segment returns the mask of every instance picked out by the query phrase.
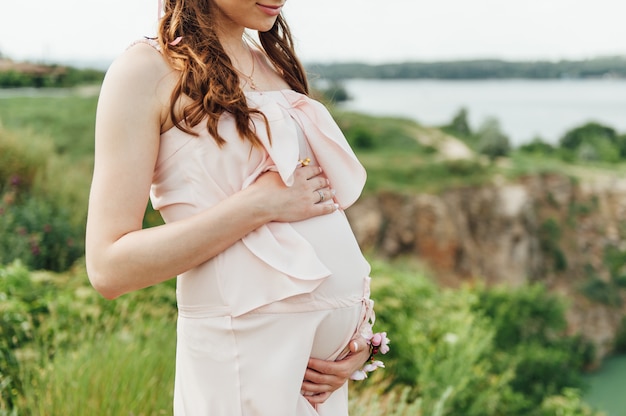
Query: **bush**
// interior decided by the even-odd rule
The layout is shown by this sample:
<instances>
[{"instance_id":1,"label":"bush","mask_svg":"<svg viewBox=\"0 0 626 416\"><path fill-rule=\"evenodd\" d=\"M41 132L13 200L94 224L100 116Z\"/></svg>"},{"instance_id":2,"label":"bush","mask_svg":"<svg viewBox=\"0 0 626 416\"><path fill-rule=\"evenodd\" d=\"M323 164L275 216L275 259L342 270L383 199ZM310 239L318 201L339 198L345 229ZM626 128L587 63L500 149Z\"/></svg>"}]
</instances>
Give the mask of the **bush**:
<instances>
[{"instance_id":1,"label":"bush","mask_svg":"<svg viewBox=\"0 0 626 416\"><path fill-rule=\"evenodd\" d=\"M555 147L536 136L531 142L519 146L518 151L536 156L549 156L554 155L556 151Z\"/></svg>"},{"instance_id":2,"label":"bush","mask_svg":"<svg viewBox=\"0 0 626 416\"><path fill-rule=\"evenodd\" d=\"M501 362L493 343L493 330L489 320L471 311L478 298L468 290L441 291L420 276L383 268L378 263L373 272L375 285L373 291L377 306L377 318L380 326L387 330L392 342L392 348L385 362L392 385L404 385L413 387L412 398L419 397L425 415L429 415L441 408L441 415L485 416L503 414L513 415L523 400L511 390L509 383L513 377L512 369Z\"/></svg>"},{"instance_id":3,"label":"bush","mask_svg":"<svg viewBox=\"0 0 626 416\"><path fill-rule=\"evenodd\" d=\"M582 388L581 371L593 361L595 353L591 343L578 336L565 336L566 325L565 316L566 305L563 300L551 294L540 284L514 289L498 288L480 291L479 300L475 305L476 311L490 318L495 329L494 341L496 350L509 355L515 368L511 386L515 392L521 393L528 402L528 410L536 409L547 395L557 394L565 388Z\"/></svg>"},{"instance_id":4,"label":"bush","mask_svg":"<svg viewBox=\"0 0 626 416\"><path fill-rule=\"evenodd\" d=\"M355 150L371 150L376 147L375 139L370 131L364 128L359 126L347 132L347 139L351 145Z\"/></svg>"},{"instance_id":5,"label":"bush","mask_svg":"<svg viewBox=\"0 0 626 416\"><path fill-rule=\"evenodd\" d=\"M606 139L610 142L614 142L617 136L617 135L614 129L595 122L591 122L578 127L577 127L566 132L559 142L562 147L572 150L577 150L586 142L587 142L592 138L602 138Z\"/></svg>"},{"instance_id":6,"label":"bush","mask_svg":"<svg viewBox=\"0 0 626 416\"><path fill-rule=\"evenodd\" d=\"M472 130L468 118L468 110L463 107L456 113L450 123L441 129L452 135L460 138L466 141L470 139L472 135Z\"/></svg>"},{"instance_id":7,"label":"bush","mask_svg":"<svg viewBox=\"0 0 626 416\"><path fill-rule=\"evenodd\" d=\"M34 339L40 313L45 310L37 296L38 294L27 270L18 262L9 267L0 266L0 412L13 409L19 396L23 393L24 383L22 377L22 369L16 355L16 351Z\"/></svg>"},{"instance_id":8,"label":"bush","mask_svg":"<svg viewBox=\"0 0 626 416\"><path fill-rule=\"evenodd\" d=\"M539 416L604 416L604 413L594 411L594 410L580 399L580 391L576 389L568 389L562 389L564 390L560 394L548 397L543 401L540 409Z\"/></svg>"},{"instance_id":9,"label":"bush","mask_svg":"<svg viewBox=\"0 0 626 416\"><path fill-rule=\"evenodd\" d=\"M5 195L4 201L0 203L0 264L7 264L17 259L21 259L30 269L41 270L63 271L67 269L84 254L84 226L73 225L70 210L66 208L56 206L53 201L34 196L26 196L22 202L13 202L9 203Z\"/></svg>"},{"instance_id":10,"label":"bush","mask_svg":"<svg viewBox=\"0 0 626 416\"><path fill-rule=\"evenodd\" d=\"M56 65L38 65L38 71L29 73L17 70L10 70L0 71L0 88L11 88L32 87L37 88L46 87L50 88L71 87L86 84L97 84L101 83L104 77L104 71L92 69L81 69L70 67L64 67Z\"/></svg>"},{"instance_id":11,"label":"bush","mask_svg":"<svg viewBox=\"0 0 626 416\"><path fill-rule=\"evenodd\" d=\"M510 139L502 132L499 121L494 118L489 118L485 120L476 133L476 149L479 153L487 156L491 159L506 156L510 153L511 148Z\"/></svg>"},{"instance_id":12,"label":"bush","mask_svg":"<svg viewBox=\"0 0 626 416\"><path fill-rule=\"evenodd\" d=\"M452 290L439 289L403 263L394 263L393 268L374 261L372 294L377 303L378 330L386 330L392 342L392 348L386 359L386 380L393 386L408 386L412 388L411 399L419 398L424 415L431 415L438 406L443 406L442 415L486 416L495 415L521 416L536 415L546 397L559 395L564 389L581 387L581 373L585 365L594 359L594 351L590 343L577 336L565 336L565 303L539 285L520 287L515 289L478 287Z\"/></svg>"},{"instance_id":13,"label":"bush","mask_svg":"<svg viewBox=\"0 0 626 416\"><path fill-rule=\"evenodd\" d=\"M42 172L46 165L47 159L53 152L52 142L29 136L24 133L21 137L16 133L5 130L0 126L0 194L8 192L29 191L34 183L37 174Z\"/></svg>"},{"instance_id":14,"label":"bush","mask_svg":"<svg viewBox=\"0 0 626 416\"><path fill-rule=\"evenodd\" d=\"M626 157L626 142L623 136L619 136L613 128L595 122L591 122L568 131L559 141L561 147L574 156L575 159L584 162L602 162L615 163Z\"/></svg>"},{"instance_id":15,"label":"bush","mask_svg":"<svg viewBox=\"0 0 626 416\"><path fill-rule=\"evenodd\" d=\"M72 207L63 205L65 201L55 195L54 179L48 179L45 184L53 189L35 186L47 176L49 160L55 157L51 141L22 131L21 141L16 134L0 129L0 264L6 264L20 258L29 268L62 271L70 267L75 260L82 256L84 249L84 228L83 221L78 221L72 217ZM56 178L61 181L66 178Z\"/></svg>"}]
</instances>

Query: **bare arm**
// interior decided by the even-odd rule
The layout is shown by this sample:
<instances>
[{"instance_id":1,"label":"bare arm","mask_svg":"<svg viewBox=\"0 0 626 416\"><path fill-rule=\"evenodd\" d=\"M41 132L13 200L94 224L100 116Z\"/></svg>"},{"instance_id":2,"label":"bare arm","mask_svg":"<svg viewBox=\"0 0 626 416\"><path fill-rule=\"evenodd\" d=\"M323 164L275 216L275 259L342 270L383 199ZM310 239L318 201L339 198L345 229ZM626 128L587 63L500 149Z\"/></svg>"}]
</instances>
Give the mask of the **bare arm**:
<instances>
[{"instance_id":1,"label":"bare arm","mask_svg":"<svg viewBox=\"0 0 626 416\"><path fill-rule=\"evenodd\" d=\"M270 221L295 221L332 212L336 208L332 205L315 204L319 198L316 189L328 191L326 181L316 166L297 169L294 186L287 188L275 173L266 173L254 184L201 213L183 220L148 229L142 229L142 222L159 148L159 138L162 127L168 123L168 100L176 76L158 54L145 45L138 45L125 53L112 65L103 84L96 119L96 149L94 171L90 197L86 239L86 258L88 275L93 286L106 297L111 299L130 291L156 284L203 263L221 252L253 230Z\"/></svg>"}]
</instances>

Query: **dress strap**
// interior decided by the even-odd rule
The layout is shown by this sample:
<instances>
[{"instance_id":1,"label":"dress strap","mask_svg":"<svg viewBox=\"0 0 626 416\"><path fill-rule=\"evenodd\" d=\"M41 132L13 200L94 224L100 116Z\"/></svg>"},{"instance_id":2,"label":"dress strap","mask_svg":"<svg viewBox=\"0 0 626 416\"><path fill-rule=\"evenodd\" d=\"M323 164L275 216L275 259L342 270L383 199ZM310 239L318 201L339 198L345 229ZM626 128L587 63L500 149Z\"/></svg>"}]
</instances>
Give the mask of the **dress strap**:
<instances>
[{"instance_id":1,"label":"dress strap","mask_svg":"<svg viewBox=\"0 0 626 416\"><path fill-rule=\"evenodd\" d=\"M159 43L156 39L150 38L144 37L146 38L141 38L134 41L129 45L127 49L128 49L139 43L144 43L152 47L159 52L161 52L161 47Z\"/></svg>"}]
</instances>

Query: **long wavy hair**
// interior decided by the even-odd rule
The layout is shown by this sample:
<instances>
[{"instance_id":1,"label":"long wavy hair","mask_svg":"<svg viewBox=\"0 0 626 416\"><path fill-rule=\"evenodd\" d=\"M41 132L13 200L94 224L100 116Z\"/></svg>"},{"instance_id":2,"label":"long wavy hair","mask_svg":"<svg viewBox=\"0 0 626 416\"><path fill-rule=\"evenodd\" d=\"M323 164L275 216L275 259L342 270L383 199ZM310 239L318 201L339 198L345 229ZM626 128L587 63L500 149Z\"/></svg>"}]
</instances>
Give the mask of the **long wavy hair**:
<instances>
[{"instance_id":1,"label":"long wavy hair","mask_svg":"<svg viewBox=\"0 0 626 416\"><path fill-rule=\"evenodd\" d=\"M228 112L234 117L237 130L242 138L248 140L255 146L261 146L250 117L255 114L260 115L264 120L269 135L269 125L264 115L258 110L248 107L245 95L240 86L240 79L231 61L220 42L215 31L216 24L213 1L207 0L164 0L163 8L164 14L160 21L158 31L158 41L164 54L175 70L179 71L180 77L171 95L170 114L175 126L188 133L195 134L191 129L206 119L208 131L220 146L227 143L218 131L218 122L223 113ZM300 93L308 95L309 89L306 74L302 65L295 53L291 33L283 16L279 15L273 27L268 32L259 32L260 46L276 69L291 88ZM180 112L176 112L176 104L184 94L193 101ZM178 37L182 37L181 42L174 42Z\"/></svg>"}]
</instances>

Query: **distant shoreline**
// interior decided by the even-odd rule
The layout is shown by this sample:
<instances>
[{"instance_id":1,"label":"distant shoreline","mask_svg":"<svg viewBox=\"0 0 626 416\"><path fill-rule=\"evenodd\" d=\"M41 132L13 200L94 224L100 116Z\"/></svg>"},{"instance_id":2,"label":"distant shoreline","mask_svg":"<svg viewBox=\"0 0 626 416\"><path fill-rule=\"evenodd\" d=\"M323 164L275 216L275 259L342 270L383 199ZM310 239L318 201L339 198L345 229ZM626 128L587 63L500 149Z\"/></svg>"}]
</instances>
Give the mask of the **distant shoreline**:
<instances>
[{"instance_id":1,"label":"distant shoreline","mask_svg":"<svg viewBox=\"0 0 626 416\"><path fill-rule=\"evenodd\" d=\"M365 79L463 79L467 80L476 79L551 79L620 78L626 78L626 56L617 56L575 61L566 60L558 61L511 61L487 59L429 62L416 62L369 64L356 62L348 63L313 63L305 65L311 74L323 79L336 80L360 78Z\"/></svg>"},{"instance_id":2,"label":"distant shoreline","mask_svg":"<svg viewBox=\"0 0 626 416\"><path fill-rule=\"evenodd\" d=\"M438 61L414 61L373 64L358 62L305 62L304 65L312 81L322 79L336 81L347 79L460 79L464 80L481 79L575 79L626 78L626 55L622 56L600 57L583 60L571 60L549 61L545 60L527 61L515 61L495 59L485 59ZM113 60L85 61L76 60L68 61L14 61L6 57L0 57L0 61L4 61L5 68L0 67L0 73L7 68L7 62L11 62L16 66L45 67L58 69L63 67L106 72Z\"/></svg>"}]
</instances>

